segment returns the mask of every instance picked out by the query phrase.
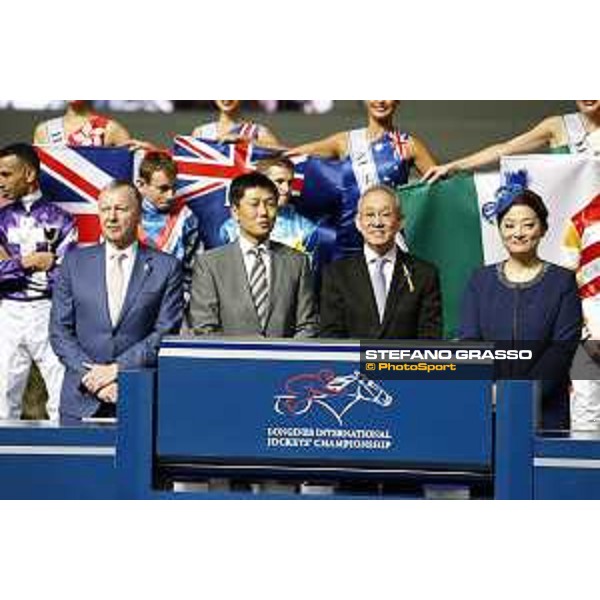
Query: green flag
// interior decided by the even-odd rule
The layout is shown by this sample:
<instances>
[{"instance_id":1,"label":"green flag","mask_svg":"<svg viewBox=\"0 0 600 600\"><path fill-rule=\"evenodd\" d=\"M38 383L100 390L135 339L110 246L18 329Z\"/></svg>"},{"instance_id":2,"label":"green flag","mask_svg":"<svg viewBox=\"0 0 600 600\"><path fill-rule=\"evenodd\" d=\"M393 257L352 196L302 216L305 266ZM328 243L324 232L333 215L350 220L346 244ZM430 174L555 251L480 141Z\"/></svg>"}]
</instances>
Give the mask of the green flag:
<instances>
[{"instance_id":1,"label":"green flag","mask_svg":"<svg viewBox=\"0 0 600 600\"><path fill-rule=\"evenodd\" d=\"M495 179L486 186L478 185L477 178L490 176L465 174L440 181L432 185L416 183L401 187L397 190L405 217L405 238L412 254L436 265L440 273L443 297L444 337L455 338L457 333L460 304L465 287L472 272L484 263L482 236L482 210L489 197L488 191L497 187L497 174L491 174Z\"/></svg>"},{"instance_id":2,"label":"green flag","mask_svg":"<svg viewBox=\"0 0 600 600\"><path fill-rule=\"evenodd\" d=\"M406 217L405 238L412 254L436 264L440 272L444 308L444 332L446 337L455 337L457 332L460 304L465 287L473 270L484 264L492 264L505 260L506 255L492 210L494 194L500 183L499 172L460 174L432 185L414 184L401 187L397 190ZM533 155L504 157L501 162L503 173L525 170L528 176L529 187L543 198L549 209L549 229L540 246L540 257L561 264L568 254L565 235L572 217L590 202L598 192L600 179L600 159L581 156Z\"/></svg>"}]
</instances>

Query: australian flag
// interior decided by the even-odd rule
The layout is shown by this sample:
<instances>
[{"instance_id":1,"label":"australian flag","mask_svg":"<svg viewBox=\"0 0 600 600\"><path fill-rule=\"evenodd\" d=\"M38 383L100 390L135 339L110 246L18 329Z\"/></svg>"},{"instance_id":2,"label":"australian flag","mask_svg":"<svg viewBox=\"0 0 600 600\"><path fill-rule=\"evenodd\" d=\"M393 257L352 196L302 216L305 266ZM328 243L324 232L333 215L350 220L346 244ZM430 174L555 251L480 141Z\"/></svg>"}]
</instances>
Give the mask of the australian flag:
<instances>
[{"instance_id":1,"label":"australian flag","mask_svg":"<svg viewBox=\"0 0 600 600\"><path fill-rule=\"evenodd\" d=\"M124 148L52 146L40 146L36 147L41 163L40 187L44 195L52 199L63 208L75 215L80 243L89 244L99 241L101 232L98 218L97 201L100 191L114 179L133 180L133 153Z\"/></svg>"},{"instance_id":2,"label":"australian flag","mask_svg":"<svg viewBox=\"0 0 600 600\"><path fill-rule=\"evenodd\" d=\"M220 229L222 225L230 216L228 197L230 183L235 177L254 170L257 162L275 155L275 151L258 147L243 141L232 143L223 143L179 135L174 141L174 158L178 166L177 187L177 196L187 202L200 221L200 234L206 248L212 248L222 244ZM290 158L295 165L295 177L293 184L294 203L299 213L318 223L324 246L321 251L327 252L325 246L333 244L334 228L330 226L341 206L340 172L337 161L330 161L304 156Z\"/></svg>"}]
</instances>

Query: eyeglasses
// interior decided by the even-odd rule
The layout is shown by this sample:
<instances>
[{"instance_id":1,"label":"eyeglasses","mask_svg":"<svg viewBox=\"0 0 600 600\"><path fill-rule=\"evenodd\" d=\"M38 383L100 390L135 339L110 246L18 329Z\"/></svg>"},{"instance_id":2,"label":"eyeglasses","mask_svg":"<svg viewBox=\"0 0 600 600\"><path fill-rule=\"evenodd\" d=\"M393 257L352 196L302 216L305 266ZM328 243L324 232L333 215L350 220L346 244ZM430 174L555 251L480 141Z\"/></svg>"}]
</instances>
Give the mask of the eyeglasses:
<instances>
[{"instance_id":1,"label":"eyeglasses","mask_svg":"<svg viewBox=\"0 0 600 600\"><path fill-rule=\"evenodd\" d=\"M398 218L398 216L395 212L391 211L386 211L378 213L373 212L361 213L361 219L364 219L368 224L379 222L388 222Z\"/></svg>"}]
</instances>

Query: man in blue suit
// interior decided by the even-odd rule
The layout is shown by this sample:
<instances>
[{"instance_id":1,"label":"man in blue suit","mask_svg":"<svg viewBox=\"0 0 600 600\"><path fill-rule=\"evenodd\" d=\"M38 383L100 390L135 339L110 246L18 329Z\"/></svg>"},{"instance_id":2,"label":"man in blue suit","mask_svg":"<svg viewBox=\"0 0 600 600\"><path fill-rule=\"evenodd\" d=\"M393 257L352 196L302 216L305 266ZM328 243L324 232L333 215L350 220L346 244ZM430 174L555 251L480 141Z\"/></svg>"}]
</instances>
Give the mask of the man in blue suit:
<instances>
[{"instance_id":1,"label":"man in blue suit","mask_svg":"<svg viewBox=\"0 0 600 600\"><path fill-rule=\"evenodd\" d=\"M66 367L61 396L60 416L80 419L84 417L114 417L118 393L118 370L155 366L162 335L179 332L183 314L183 292L181 266L176 258L140 245L136 240L141 214L141 197L134 185L124 181L115 181L101 192L98 202L99 214L104 244L73 250L63 262L55 290L51 314L50 338L53 349Z\"/></svg>"}]
</instances>

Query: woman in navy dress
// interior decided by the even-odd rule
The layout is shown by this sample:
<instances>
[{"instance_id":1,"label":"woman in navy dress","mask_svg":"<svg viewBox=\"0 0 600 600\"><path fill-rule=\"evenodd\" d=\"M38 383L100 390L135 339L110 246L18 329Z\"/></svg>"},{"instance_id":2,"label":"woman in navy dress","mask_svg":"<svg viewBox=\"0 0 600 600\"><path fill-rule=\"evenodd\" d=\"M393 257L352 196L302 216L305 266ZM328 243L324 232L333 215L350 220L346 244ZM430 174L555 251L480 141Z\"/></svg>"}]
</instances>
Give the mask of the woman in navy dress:
<instances>
[{"instance_id":1,"label":"woman in navy dress","mask_svg":"<svg viewBox=\"0 0 600 600\"><path fill-rule=\"evenodd\" d=\"M528 348L534 350L534 364L519 363L517 367L524 378L542 379L542 428L547 429L569 428L568 372L581 334L582 318L581 306L574 274L570 271L540 258L538 254L538 247L547 230L548 211L540 197L522 185L510 185L500 190L497 206L497 220L500 234L509 257L506 261L482 268L473 275L467 288L461 310L460 339L500 342L500 347Z\"/></svg>"}]
</instances>

